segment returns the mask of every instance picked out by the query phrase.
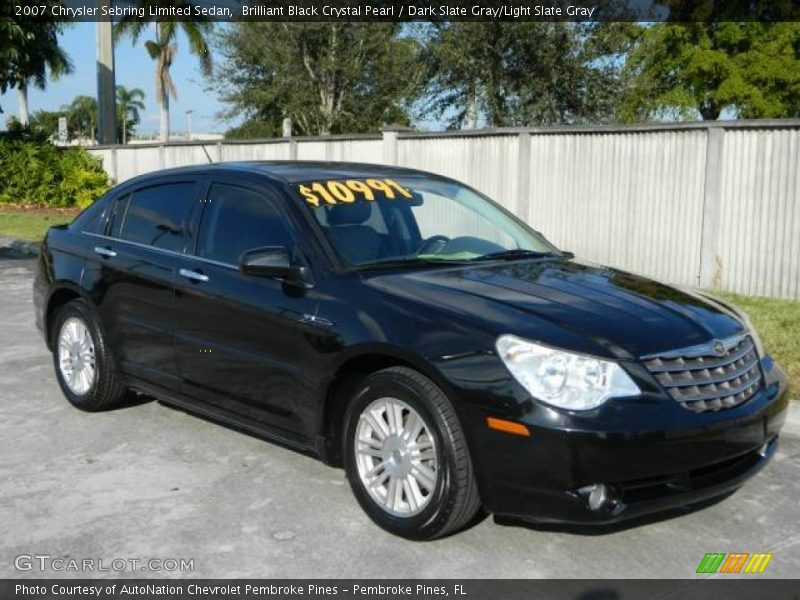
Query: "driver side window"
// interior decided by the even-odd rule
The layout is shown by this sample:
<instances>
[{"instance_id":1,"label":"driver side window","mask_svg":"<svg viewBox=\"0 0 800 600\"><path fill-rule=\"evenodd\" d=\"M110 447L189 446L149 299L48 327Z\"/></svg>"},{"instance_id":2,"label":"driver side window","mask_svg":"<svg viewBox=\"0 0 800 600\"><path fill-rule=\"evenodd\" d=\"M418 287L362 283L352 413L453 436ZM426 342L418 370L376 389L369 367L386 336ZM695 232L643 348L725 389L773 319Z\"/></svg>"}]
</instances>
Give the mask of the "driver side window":
<instances>
[{"instance_id":1,"label":"driver side window","mask_svg":"<svg viewBox=\"0 0 800 600\"><path fill-rule=\"evenodd\" d=\"M197 254L202 257L237 266L243 253L254 248L272 246L285 246L291 251L294 244L288 225L271 198L252 190L236 186L223 184L213 184L206 199L199 231Z\"/></svg>"}]
</instances>

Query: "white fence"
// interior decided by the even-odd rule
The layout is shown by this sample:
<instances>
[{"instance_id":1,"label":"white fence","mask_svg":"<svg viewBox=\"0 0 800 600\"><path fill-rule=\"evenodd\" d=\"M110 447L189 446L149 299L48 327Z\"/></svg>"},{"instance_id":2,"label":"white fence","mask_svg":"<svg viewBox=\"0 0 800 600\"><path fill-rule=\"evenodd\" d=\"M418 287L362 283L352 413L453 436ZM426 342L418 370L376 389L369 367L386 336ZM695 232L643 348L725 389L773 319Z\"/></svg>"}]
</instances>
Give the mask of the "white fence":
<instances>
[{"instance_id":1,"label":"white fence","mask_svg":"<svg viewBox=\"0 0 800 600\"><path fill-rule=\"evenodd\" d=\"M800 297L800 120L696 123L624 127L507 129L467 132L421 133L388 128L382 135L162 144L89 148L90 152L101 157L110 176L120 182L141 173L174 166L223 161L280 159L345 161L396 164L443 174L466 182L502 203L558 245L584 258L678 284L784 298Z\"/></svg>"}]
</instances>

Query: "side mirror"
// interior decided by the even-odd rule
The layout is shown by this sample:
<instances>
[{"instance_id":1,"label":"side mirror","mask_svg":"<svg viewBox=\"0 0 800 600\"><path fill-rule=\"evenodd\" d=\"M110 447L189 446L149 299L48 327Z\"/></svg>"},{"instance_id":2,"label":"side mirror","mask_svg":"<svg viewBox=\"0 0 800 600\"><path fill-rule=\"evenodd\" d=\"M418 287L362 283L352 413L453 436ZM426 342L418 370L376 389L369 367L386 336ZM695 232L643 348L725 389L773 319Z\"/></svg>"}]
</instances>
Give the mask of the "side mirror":
<instances>
[{"instance_id":1,"label":"side mirror","mask_svg":"<svg viewBox=\"0 0 800 600\"><path fill-rule=\"evenodd\" d=\"M256 248L243 253L240 260L240 270L243 274L257 276L280 279L287 283L310 288L310 277L307 268L293 263L289 250L283 246Z\"/></svg>"}]
</instances>

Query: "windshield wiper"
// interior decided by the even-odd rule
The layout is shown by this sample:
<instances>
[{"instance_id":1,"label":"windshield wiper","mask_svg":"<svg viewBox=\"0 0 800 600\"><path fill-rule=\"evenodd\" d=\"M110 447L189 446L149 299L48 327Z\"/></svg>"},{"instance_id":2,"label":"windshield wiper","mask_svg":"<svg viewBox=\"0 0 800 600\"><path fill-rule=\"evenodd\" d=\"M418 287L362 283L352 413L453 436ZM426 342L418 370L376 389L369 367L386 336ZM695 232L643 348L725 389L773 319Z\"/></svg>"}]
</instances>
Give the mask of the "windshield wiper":
<instances>
[{"instance_id":1,"label":"windshield wiper","mask_svg":"<svg viewBox=\"0 0 800 600\"><path fill-rule=\"evenodd\" d=\"M448 260L428 259L416 257L410 258L396 258L374 261L355 266L353 270L363 270L385 268L404 268L408 267L440 265L444 266L458 264L464 264L470 261L462 260Z\"/></svg>"},{"instance_id":2,"label":"windshield wiper","mask_svg":"<svg viewBox=\"0 0 800 600\"><path fill-rule=\"evenodd\" d=\"M487 254L471 259L474 262L479 261L502 260L508 261L513 260L529 258L540 258L544 257L557 256L554 252L544 252L522 249L511 249Z\"/></svg>"}]
</instances>

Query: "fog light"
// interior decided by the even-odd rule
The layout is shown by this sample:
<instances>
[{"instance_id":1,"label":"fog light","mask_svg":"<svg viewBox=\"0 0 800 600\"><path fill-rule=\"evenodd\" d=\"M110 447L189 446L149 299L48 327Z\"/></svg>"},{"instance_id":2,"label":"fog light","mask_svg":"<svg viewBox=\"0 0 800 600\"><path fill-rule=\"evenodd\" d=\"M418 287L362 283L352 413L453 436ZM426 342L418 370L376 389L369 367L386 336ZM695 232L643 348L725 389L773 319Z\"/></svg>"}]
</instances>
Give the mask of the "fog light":
<instances>
[{"instance_id":1,"label":"fog light","mask_svg":"<svg viewBox=\"0 0 800 600\"><path fill-rule=\"evenodd\" d=\"M776 442L777 438L773 437L762 445L757 452L762 458L767 457L770 453L772 449L773 444Z\"/></svg>"},{"instance_id":2,"label":"fog light","mask_svg":"<svg viewBox=\"0 0 800 600\"><path fill-rule=\"evenodd\" d=\"M606 484L593 484L579 489L578 493L586 500L588 508L593 511L601 511L599 510L611 511L619 506L620 502L614 489L610 486Z\"/></svg>"},{"instance_id":3,"label":"fog light","mask_svg":"<svg viewBox=\"0 0 800 600\"><path fill-rule=\"evenodd\" d=\"M609 491L606 485L602 484L594 486L588 497L587 501L588 505L591 510L598 510L604 506L608 499Z\"/></svg>"}]
</instances>

